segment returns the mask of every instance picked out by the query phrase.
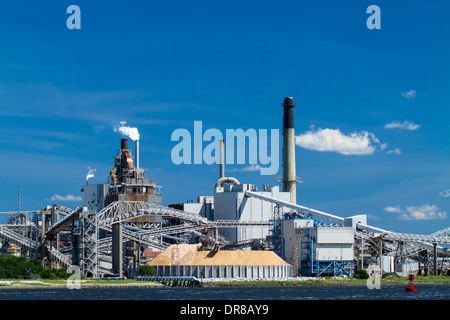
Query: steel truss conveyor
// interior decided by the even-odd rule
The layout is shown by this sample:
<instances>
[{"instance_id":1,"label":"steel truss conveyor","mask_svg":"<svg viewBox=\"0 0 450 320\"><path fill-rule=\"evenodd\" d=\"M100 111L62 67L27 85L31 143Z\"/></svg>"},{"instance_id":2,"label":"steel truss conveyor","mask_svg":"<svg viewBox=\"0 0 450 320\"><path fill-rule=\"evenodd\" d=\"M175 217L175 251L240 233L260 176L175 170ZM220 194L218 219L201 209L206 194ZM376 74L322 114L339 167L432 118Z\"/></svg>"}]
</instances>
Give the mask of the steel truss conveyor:
<instances>
[{"instance_id":1,"label":"steel truss conveyor","mask_svg":"<svg viewBox=\"0 0 450 320\"><path fill-rule=\"evenodd\" d=\"M411 245L431 250L433 249L433 243L440 243L444 244L449 243L449 237L437 235L433 236L411 235L400 234L368 225L359 223L355 226L357 230L368 232L374 235L380 234L383 239L395 241L410 242ZM244 195L283 206L297 211L302 214L308 214L314 217L327 220L340 225L344 224L345 219L341 217L303 206L284 201L263 195L250 191L246 191ZM450 255L450 250L446 248L438 246L437 251L446 255ZM358 232L355 233L358 237Z\"/></svg>"}]
</instances>

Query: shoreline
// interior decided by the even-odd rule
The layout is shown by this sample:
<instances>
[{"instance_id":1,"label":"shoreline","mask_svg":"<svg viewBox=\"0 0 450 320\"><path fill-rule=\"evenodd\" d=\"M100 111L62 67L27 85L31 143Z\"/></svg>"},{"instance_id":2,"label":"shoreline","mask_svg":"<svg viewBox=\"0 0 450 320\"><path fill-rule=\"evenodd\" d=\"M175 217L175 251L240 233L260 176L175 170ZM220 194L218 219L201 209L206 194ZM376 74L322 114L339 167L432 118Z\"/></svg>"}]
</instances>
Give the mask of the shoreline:
<instances>
[{"instance_id":1,"label":"shoreline","mask_svg":"<svg viewBox=\"0 0 450 320\"><path fill-rule=\"evenodd\" d=\"M203 279L202 283L203 287L233 287L237 288L242 287L298 287L302 286L306 287L311 286L367 286L367 279L340 278L298 279L292 279L280 279L276 280L250 279ZM140 281L129 279L131 280L80 280L80 286L82 289L87 288L162 288L167 287L161 283L155 282ZM42 289L47 288L56 289L54 288L68 289L68 285L73 284L73 281L67 282L64 280L0 280L0 290L5 289ZM450 277L438 276L440 277L428 277L416 279L415 285L450 285ZM383 285L406 285L408 282L407 278L382 278L380 284Z\"/></svg>"},{"instance_id":2,"label":"shoreline","mask_svg":"<svg viewBox=\"0 0 450 320\"><path fill-rule=\"evenodd\" d=\"M69 289L67 281L61 280L57 280L53 281L49 280L0 280L0 290L5 289L42 289L46 288L57 289ZM80 280L80 288L142 288L165 287L160 283L154 282L132 281L134 282L126 281L120 282L121 280L112 281L98 280ZM73 284L72 280L69 284Z\"/></svg>"}]
</instances>

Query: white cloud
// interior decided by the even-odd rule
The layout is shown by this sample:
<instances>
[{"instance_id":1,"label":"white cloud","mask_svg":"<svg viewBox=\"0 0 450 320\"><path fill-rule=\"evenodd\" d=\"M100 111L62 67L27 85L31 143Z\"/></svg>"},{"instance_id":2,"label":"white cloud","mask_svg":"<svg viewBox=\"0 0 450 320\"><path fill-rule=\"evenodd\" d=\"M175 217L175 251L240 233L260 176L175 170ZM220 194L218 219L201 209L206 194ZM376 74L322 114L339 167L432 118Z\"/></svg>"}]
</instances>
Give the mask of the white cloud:
<instances>
[{"instance_id":1,"label":"white cloud","mask_svg":"<svg viewBox=\"0 0 450 320\"><path fill-rule=\"evenodd\" d=\"M97 124L99 125L95 125L93 129L94 130L96 134L100 134L103 129L104 129L104 125L102 124Z\"/></svg>"},{"instance_id":2,"label":"white cloud","mask_svg":"<svg viewBox=\"0 0 450 320\"><path fill-rule=\"evenodd\" d=\"M341 133L339 129L320 129L312 130L295 137L295 143L299 146L308 149L319 151L331 151L340 153L346 155L361 155L374 154L376 147L380 142L373 134L366 131L359 132L354 132L348 135Z\"/></svg>"},{"instance_id":3,"label":"white cloud","mask_svg":"<svg viewBox=\"0 0 450 320\"><path fill-rule=\"evenodd\" d=\"M405 121L402 123L398 121L392 121L394 122L387 123L384 127L384 128L389 129L393 129L397 128L403 130L401 129L409 130L413 131L418 129L421 126L408 121Z\"/></svg>"},{"instance_id":4,"label":"white cloud","mask_svg":"<svg viewBox=\"0 0 450 320\"><path fill-rule=\"evenodd\" d=\"M392 213L401 213L402 211L402 209L398 206L394 206L396 207L386 207L385 206L384 211Z\"/></svg>"},{"instance_id":5,"label":"white cloud","mask_svg":"<svg viewBox=\"0 0 450 320\"><path fill-rule=\"evenodd\" d=\"M65 196L63 196L55 194L51 198L52 201L80 201L82 200L80 196L76 196L68 194Z\"/></svg>"},{"instance_id":6,"label":"white cloud","mask_svg":"<svg viewBox=\"0 0 450 320\"><path fill-rule=\"evenodd\" d=\"M441 191L439 194L441 197L445 198L450 197L450 189L446 189L448 190Z\"/></svg>"},{"instance_id":7,"label":"white cloud","mask_svg":"<svg viewBox=\"0 0 450 320\"><path fill-rule=\"evenodd\" d=\"M415 98L416 96L416 90L412 90L414 89L410 90L406 92L401 93L402 96L408 99Z\"/></svg>"},{"instance_id":8,"label":"white cloud","mask_svg":"<svg viewBox=\"0 0 450 320\"><path fill-rule=\"evenodd\" d=\"M254 164L241 168L234 168L227 171L234 172L249 172L260 171L261 169L261 167L259 165Z\"/></svg>"},{"instance_id":9,"label":"white cloud","mask_svg":"<svg viewBox=\"0 0 450 320\"><path fill-rule=\"evenodd\" d=\"M399 155L403 152L398 148L394 148L396 149L386 151L387 154L397 154Z\"/></svg>"},{"instance_id":10,"label":"white cloud","mask_svg":"<svg viewBox=\"0 0 450 320\"><path fill-rule=\"evenodd\" d=\"M444 211L439 211L440 209L434 205L430 205L426 204L419 207L413 206L407 207L407 214L403 214L400 218L402 219L411 220L419 220L440 219L446 219L447 217L446 212Z\"/></svg>"},{"instance_id":11,"label":"white cloud","mask_svg":"<svg viewBox=\"0 0 450 320\"><path fill-rule=\"evenodd\" d=\"M400 220L426 220L443 219L447 219L447 214L445 211L441 211L436 205L430 205L426 204L421 206L409 206L403 209L399 206L392 207L388 207L384 208L384 211L394 213L401 214L398 218Z\"/></svg>"}]
</instances>

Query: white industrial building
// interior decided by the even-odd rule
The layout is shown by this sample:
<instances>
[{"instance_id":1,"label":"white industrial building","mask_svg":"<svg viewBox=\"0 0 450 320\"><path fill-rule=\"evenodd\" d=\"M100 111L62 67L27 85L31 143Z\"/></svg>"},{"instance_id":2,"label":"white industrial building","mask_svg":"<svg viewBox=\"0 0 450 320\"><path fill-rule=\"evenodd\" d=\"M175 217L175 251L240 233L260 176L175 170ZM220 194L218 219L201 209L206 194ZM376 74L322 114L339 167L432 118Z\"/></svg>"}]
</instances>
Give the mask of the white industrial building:
<instances>
[{"instance_id":1,"label":"white industrial building","mask_svg":"<svg viewBox=\"0 0 450 320\"><path fill-rule=\"evenodd\" d=\"M274 204L254 198L244 196L246 191L256 191L256 186L252 184L225 184L227 185L215 187L214 200L214 220L233 220L251 222L268 221L274 219ZM233 242L238 242L253 239L261 239L266 238L269 234L269 228L266 226L255 227L242 226L235 228L229 228L219 229L219 233L228 239ZM290 192L280 192L278 186L267 186L265 190L256 193L287 201L290 201Z\"/></svg>"},{"instance_id":2,"label":"white industrial building","mask_svg":"<svg viewBox=\"0 0 450 320\"><path fill-rule=\"evenodd\" d=\"M284 260L292 265L299 274L304 275L333 275L345 273L351 276L352 270L354 235L354 231L353 227L341 227L329 226L323 227L315 226L314 220L310 219L290 218L274 221L274 227L272 235L273 246L275 250Z\"/></svg>"},{"instance_id":3,"label":"white industrial building","mask_svg":"<svg viewBox=\"0 0 450 320\"><path fill-rule=\"evenodd\" d=\"M87 207L89 211L98 212L105 207L105 199L109 192L109 184L91 184L89 185L87 184L81 188L82 200L82 206Z\"/></svg>"},{"instance_id":4,"label":"white industrial building","mask_svg":"<svg viewBox=\"0 0 450 320\"><path fill-rule=\"evenodd\" d=\"M245 196L245 191L254 191L259 194L276 198L285 201L290 201L291 194L288 192L280 192L278 186L264 186L264 190L258 192L256 186L252 184L227 184L218 184L215 188L214 196L199 196L196 202L190 202L174 204L170 204L169 207L200 215L211 221L230 220L244 222L267 222L274 219L274 204L254 198ZM265 239L269 234L269 228L266 226L241 226L234 228L219 228L219 233L231 242L239 242L252 239Z\"/></svg>"},{"instance_id":5,"label":"white industrial building","mask_svg":"<svg viewBox=\"0 0 450 320\"><path fill-rule=\"evenodd\" d=\"M168 206L175 209L181 210L186 212L193 213L212 221L214 220L214 198L211 196L198 196L196 202L192 201L184 203L170 204Z\"/></svg>"}]
</instances>

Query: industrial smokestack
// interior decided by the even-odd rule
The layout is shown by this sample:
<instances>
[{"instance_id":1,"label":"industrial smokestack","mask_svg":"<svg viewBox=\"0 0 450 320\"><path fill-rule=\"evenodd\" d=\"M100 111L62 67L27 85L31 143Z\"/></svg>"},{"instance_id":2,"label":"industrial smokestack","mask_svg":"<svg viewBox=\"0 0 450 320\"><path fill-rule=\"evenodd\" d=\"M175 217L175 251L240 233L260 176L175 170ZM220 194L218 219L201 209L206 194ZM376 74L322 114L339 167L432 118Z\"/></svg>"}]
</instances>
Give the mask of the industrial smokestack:
<instances>
[{"instance_id":1,"label":"industrial smokestack","mask_svg":"<svg viewBox=\"0 0 450 320\"><path fill-rule=\"evenodd\" d=\"M132 140L135 141L135 150L136 156L135 154L136 169L139 169L139 141L140 135L137 128L133 127L125 126L126 125L126 121L121 121L120 123L120 127L113 128L115 132L119 132L123 135L128 137ZM127 139L122 139L122 149L128 149L128 143ZM123 141L126 140L126 142Z\"/></svg>"},{"instance_id":2,"label":"industrial smokestack","mask_svg":"<svg viewBox=\"0 0 450 320\"><path fill-rule=\"evenodd\" d=\"M135 143L135 149L136 165L136 169L139 169L139 140L136 140Z\"/></svg>"},{"instance_id":3,"label":"industrial smokestack","mask_svg":"<svg viewBox=\"0 0 450 320\"><path fill-rule=\"evenodd\" d=\"M128 140L129 139L123 138L121 140L121 149L124 150L128 149Z\"/></svg>"},{"instance_id":4,"label":"industrial smokestack","mask_svg":"<svg viewBox=\"0 0 450 320\"><path fill-rule=\"evenodd\" d=\"M225 163L224 146L224 140L219 140L219 179L225 177Z\"/></svg>"},{"instance_id":5,"label":"industrial smokestack","mask_svg":"<svg viewBox=\"0 0 450 320\"><path fill-rule=\"evenodd\" d=\"M283 192L291 192L291 203L296 204L296 184L297 182L295 166L295 142L294 119L294 101L292 97L286 97L283 104L284 108L283 125Z\"/></svg>"}]
</instances>

